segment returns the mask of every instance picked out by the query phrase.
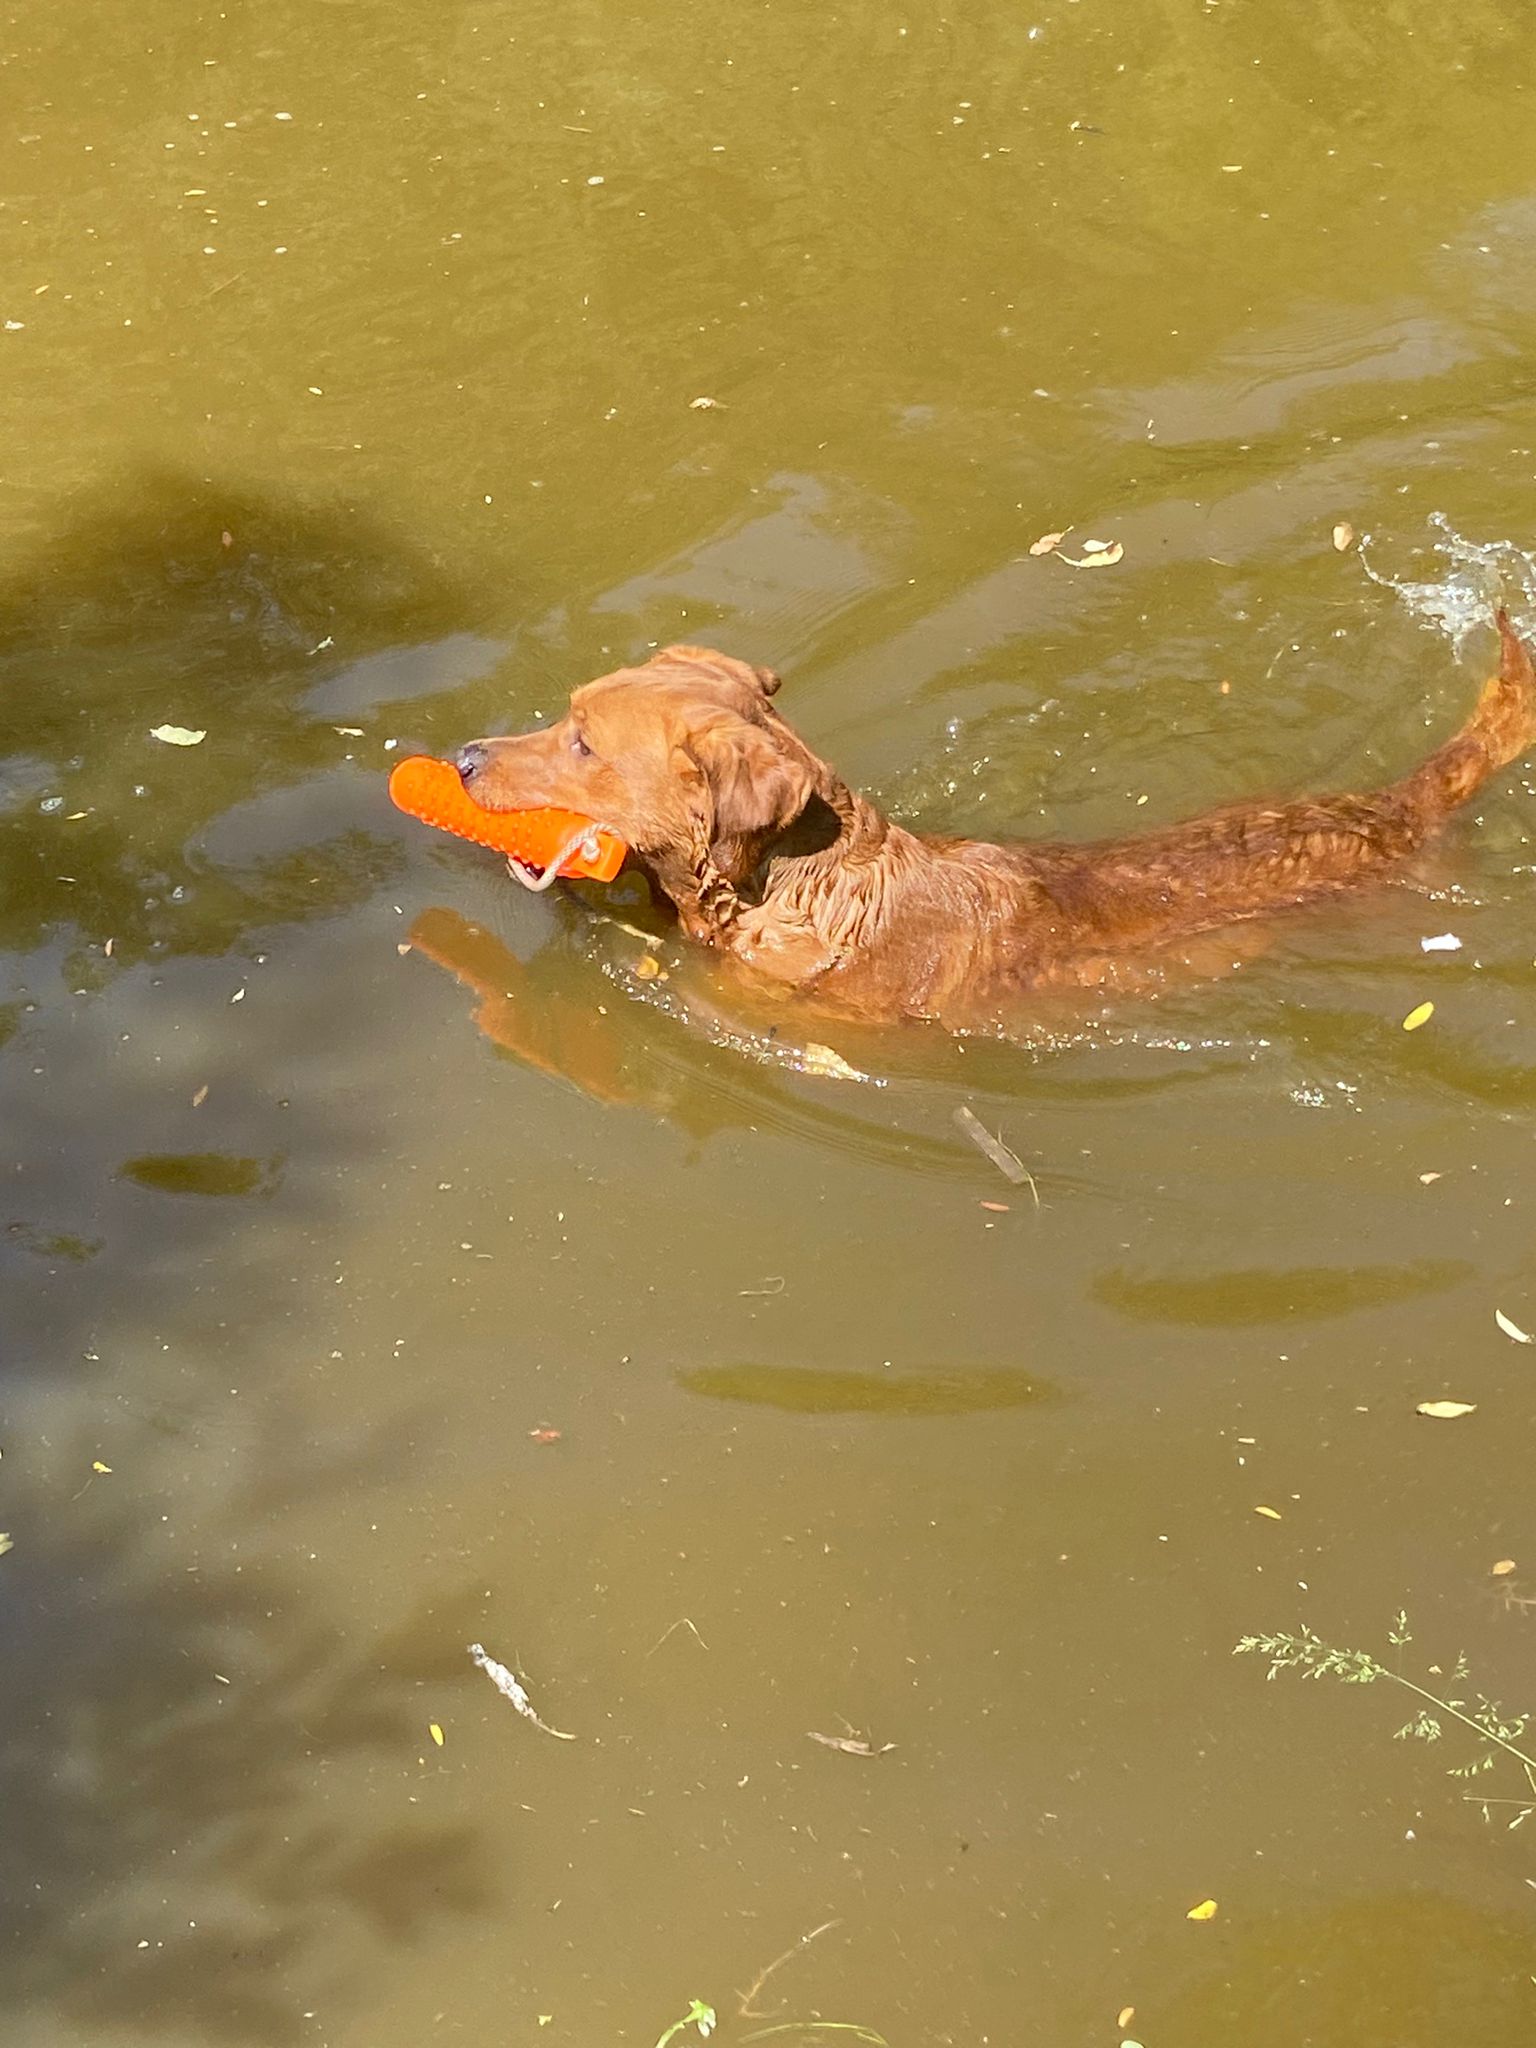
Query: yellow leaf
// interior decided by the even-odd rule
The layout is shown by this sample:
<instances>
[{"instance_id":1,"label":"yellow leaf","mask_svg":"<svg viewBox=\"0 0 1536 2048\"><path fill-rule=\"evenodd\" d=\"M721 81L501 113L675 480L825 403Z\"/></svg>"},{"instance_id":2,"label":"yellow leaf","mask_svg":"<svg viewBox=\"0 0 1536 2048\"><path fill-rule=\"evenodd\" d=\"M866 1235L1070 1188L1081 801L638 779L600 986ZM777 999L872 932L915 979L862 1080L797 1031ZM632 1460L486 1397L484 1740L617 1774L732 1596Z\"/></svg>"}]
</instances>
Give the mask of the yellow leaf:
<instances>
[{"instance_id":1,"label":"yellow leaf","mask_svg":"<svg viewBox=\"0 0 1536 2048\"><path fill-rule=\"evenodd\" d=\"M1258 1515L1269 1519L1278 1520L1282 1519L1281 1513L1269 1506L1261 1505L1255 1507L1254 1512Z\"/></svg>"},{"instance_id":2,"label":"yellow leaf","mask_svg":"<svg viewBox=\"0 0 1536 2048\"><path fill-rule=\"evenodd\" d=\"M1528 1345L1535 1341L1532 1336L1517 1325L1501 1311L1496 1309L1494 1315L1497 1326L1508 1337L1515 1342Z\"/></svg>"},{"instance_id":3,"label":"yellow leaf","mask_svg":"<svg viewBox=\"0 0 1536 2048\"><path fill-rule=\"evenodd\" d=\"M1451 1400L1424 1401L1416 1405L1416 1413L1435 1419L1454 1419L1474 1412L1476 1405Z\"/></svg>"},{"instance_id":4,"label":"yellow leaf","mask_svg":"<svg viewBox=\"0 0 1536 2048\"><path fill-rule=\"evenodd\" d=\"M1498 1576L1508 1575L1517 1569L1514 1559L1503 1559L1495 1563L1491 1568L1491 1574Z\"/></svg>"},{"instance_id":5,"label":"yellow leaf","mask_svg":"<svg viewBox=\"0 0 1536 2048\"><path fill-rule=\"evenodd\" d=\"M1079 559L1060 554L1059 559L1076 568L1096 568L1116 564L1123 558L1124 550L1122 543L1116 542L1091 546L1085 543L1085 552Z\"/></svg>"},{"instance_id":6,"label":"yellow leaf","mask_svg":"<svg viewBox=\"0 0 1536 2048\"><path fill-rule=\"evenodd\" d=\"M1135 2009L1133 2005L1127 2005L1121 2009L1117 2017L1116 2024L1117 2029L1122 2029L1127 2026L1134 2015Z\"/></svg>"},{"instance_id":7,"label":"yellow leaf","mask_svg":"<svg viewBox=\"0 0 1536 2048\"><path fill-rule=\"evenodd\" d=\"M441 1748L444 1744L444 1734L440 1725L434 1722L429 1724L429 1733L435 1745Z\"/></svg>"},{"instance_id":8,"label":"yellow leaf","mask_svg":"<svg viewBox=\"0 0 1536 2048\"><path fill-rule=\"evenodd\" d=\"M92 1469L95 1473L110 1474L112 1470L110 1466L99 1460L93 1460Z\"/></svg>"},{"instance_id":9,"label":"yellow leaf","mask_svg":"<svg viewBox=\"0 0 1536 2048\"><path fill-rule=\"evenodd\" d=\"M1346 520L1335 525L1332 532L1333 547L1340 552L1346 552L1354 542L1355 534L1352 525Z\"/></svg>"},{"instance_id":10,"label":"yellow leaf","mask_svg":"<svg viewBox=\"0 0 1536 2048\"><path fill-rule=\"evenodd\" d=\"M1038 557L1052 552L1061 544L1070 528L1063 531L1048 533L1038 538L1029 548L1029 555Z\"/></svg>"},{"instance_id":11,"label":"yellow leaf","mask_svg":"<svg viewBox=\"0 0 1536 2048\"><path fill-rule=\"evenodd\" d=\"M0 1532L0 1556L14 1548L13 1539L9 1533Z\"/></svg>"},{"instance_id":12,"label":"yellow leaf","mask_svg":"<svg viewBox=\"0 0 1536 2048\"><path fill-rule=\"evenodd\" d=\"M821 1077L858 1081L867 1078L850 1065L833 1049L823 1044L812 1042L804 1046L799 1064L802 1073Z\"/></svg>"},{"instance_id":13,"label":"yellow leaf","mask_svg":"<svg viewBox=\"0 0 1536 2048\"><path fill-rule=\"evenodd\" d=\"M1425 1001L1417 1006L1403 1019L1402 1028L1406 1031L1416 1030L1429 1020L1434 1013L1435 1006L1432 1001Z\"/></svg>"},{"instance_id":14,"label":"yellow leaf","mask_svg":"<svg viewBox=\"0 0 1536 2048\"><path fill-rule=\"evenodd\" d=\"M1186 1918L1192 1921L1202 1922L1212 1920L1218 1912L1217 1901L1208 1898L1200 1902L1188 1911Z\"/></svg>"}]
</instances>

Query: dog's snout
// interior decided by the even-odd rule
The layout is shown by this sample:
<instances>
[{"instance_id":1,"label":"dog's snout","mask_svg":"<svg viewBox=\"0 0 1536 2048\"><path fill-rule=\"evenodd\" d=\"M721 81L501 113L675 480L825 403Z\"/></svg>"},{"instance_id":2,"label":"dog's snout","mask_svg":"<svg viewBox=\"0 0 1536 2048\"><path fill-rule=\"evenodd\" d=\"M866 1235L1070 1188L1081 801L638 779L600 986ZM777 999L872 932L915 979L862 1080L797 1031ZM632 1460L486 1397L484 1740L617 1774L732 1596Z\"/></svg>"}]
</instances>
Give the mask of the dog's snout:
<instances>
[{"instance_id":1,"label":"dog's snout","mask_svg":"<svg viewBox=\"0 0 1536 2048\"><path fill-rule=\"evenodd\" d=\"M484 745L478 741L469 743L460 749L454 758L454 764L463 781L467 783L484 767L487 757L487 751Z\"/></svg>"}]
</instances>

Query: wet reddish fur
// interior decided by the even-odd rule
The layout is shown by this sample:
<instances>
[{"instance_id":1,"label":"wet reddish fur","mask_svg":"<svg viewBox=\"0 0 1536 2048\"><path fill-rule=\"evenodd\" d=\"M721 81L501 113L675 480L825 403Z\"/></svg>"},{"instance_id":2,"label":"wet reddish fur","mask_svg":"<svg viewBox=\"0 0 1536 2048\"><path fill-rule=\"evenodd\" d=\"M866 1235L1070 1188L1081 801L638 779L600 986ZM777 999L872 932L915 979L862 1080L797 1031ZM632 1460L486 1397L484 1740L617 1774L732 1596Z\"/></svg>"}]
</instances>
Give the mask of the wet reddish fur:
<instances>
[{"instance_id":1,"label":"wet reddish fur","mask_svg":"<svg viewBox=\"0 0 1536 2048\"><path fill-rule=\"evenodd\" d=\"M812 753L770 705L777 677L726 655L681 645L577 689L567 718L540 733L480 741L469 790L491 809L554 806L588 814L620 835L673 903L687 934L773 981L874 1021L917 1015L973 1024L1029 989L1133 982L1149 959L1170 957L1197 935L1386 877L1421 848L1453 809L1536 740L1536 681L1529 652L1500 612L1501 665L1465 726L1409 775L1371 794L1238 804L1132 839L1076 844L922 838L889 821Z\"/></svg>"}]
</instances>

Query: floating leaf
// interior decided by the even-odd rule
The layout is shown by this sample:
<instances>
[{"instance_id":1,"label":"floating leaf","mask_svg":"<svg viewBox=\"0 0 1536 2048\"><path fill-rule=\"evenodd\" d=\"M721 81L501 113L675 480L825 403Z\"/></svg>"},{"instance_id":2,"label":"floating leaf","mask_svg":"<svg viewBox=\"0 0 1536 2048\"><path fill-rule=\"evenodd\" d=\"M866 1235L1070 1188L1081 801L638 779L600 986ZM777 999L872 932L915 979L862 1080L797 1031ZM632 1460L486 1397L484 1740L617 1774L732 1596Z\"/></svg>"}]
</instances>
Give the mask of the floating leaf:
<instances>
[{"instance_id":1,"label":"floating leaf","mask_svg":"<svg viewBox=\"0 0 1536 2048\"><path fill-rule=\"evenodd\" d=\"M1449 1400L1438 1400L1418 1403L1416 1407L1416 1413L1434 1419L1454 1419L1474 1412L1476 1405Z\"/></svg>"},{"instance_id":2,"label":"floating leaf","mask_svg":"<svg viewBox=\"0 0 1536 2048\"><path fill-rule=\"evenodd\" d=\"M1332 540L1334 548L1340 552L1346 552L1355 540L1355 530L1349 522L1341 521L1332 529Z\"/></svg>"},{"instance_id":3,"label":"floating leaf","mask_svg":"<svg viewBox=\"0 0 1536 2048\"><path fill-rule=\"evenodd\" d=\"M1512 1340L1518 1343L1527 1345L1536 1341L1531 1334L1523 1330L1501 1311L1496 1309L1494 1313L1494 1319L1499 1329Z\"/></svg>"},{"instance_id":4,"label":"floating leaf","mask_svg":"<svg viewBox=\"0 0 1536 2048\"><path fill-rule=\"evenodd\" d=\"M1433 1001L1425 1001L1409 1012L1402 1022L1402 1028L1406 1031L1414 1031L1427 1022L1434 1013L1435 1007Z\"/></svg>"},{"instance_id":5,"label":"floating leaf","mask_svg":"<svg viewBox=\"0 0 1536 2048\"><path fill-rule=\"evenodd\" d=\"M1516 1562L1512 1559L1502 1559L1494 1564L1491 1568L1491 1575L1498 1576L1504 1576L1516 1571Z\"/></svg>"},{"instance_id":6,"label":"floating leaf","mask_svg":"<svg viewBox=\"0 0 1536 2048\"><path fill-rule=\"evenodd\" d=\"M1218 1911L1217 1901L1207 1898L1190 1909L1185 1917L1189 1920L1199 1922L1209 1921L1215 1917Z\"/></svg>"},{"instance_id":7,"label":"floating leaf","mask_svg":"<svg viewBox=\"0 0 1536 2048\"><path fill-rule=\"evenodd\" d=\"M444 1734L440 1725L433 1721L429 1726L429 1733L434 1744L440 1748L444 1746Z\"/></svg>"},{"instance_id":8,"label":"floating leaf","mask_svg":"<svg viewBox=\"0 0 1536 2048\"><path fill-rule=\"evenodd\" d=\"M1257 1505L1253 1511L1259 1516L1277 1521L1283 1518L1280 1512L1266 1505Z\"/></svg>"},{"instance_id":9,"label":"floating leaf","mask_svg":"<svg viewBox=\"0 0 1536 2048\"><path fill-rule=\"evenodd\" d=\"M1131 2005L1126 2005L1117 2016L1116 2025L1117 2029L1123 2030L1134 2016L1135 2008Z\"/></svg>"},{"instance_id":10,"label":"floating leaf","mask_svg":"<svg viewBox=\"0 0 1536 2048\"><path fill-rule=\"evenodd\" d=\"M9 1533L0 1532L0 1555L4 1555L14 1547L13 1539Z\"/></svg>"},{"instance_id":11,"label":"floating leaf","mask_svg":"<svg viewBox=\"0 0 1536 2048\"><path fill-rule=\"evenodd\" d=\"M1119 541L1111 543L1085 543L1085 553L1079 559L1062 554L1057 558L1076 568L1096 568L1113 565L1121 560L1124 554L1123 546Z\"/></svg>"},{"instance_id":12,"label":"floating leaf","mask_svg":"<svg viewBox=\"0 0 1536 2048\"><path fill-rule=\"evenodd\" d=\"M801 1072L812 1075L843 1080L861 1081L868 1078L851 1066L829 1046L813 1042L805 1044L799 1064Z\"/></svg>"},{"instance_id":13,"label":"floating leaf","mask_svg":"<svg viewBox=\"0 0 1536 2048\"><path fill-rule=\"evenodd\" d=\"M1066 536L1072 529L1070 527L1063 531L1044 534L1030 545L1029 554L1036 557L1048 554L1058 548Z\"/></svg>"},{"instance_id":14,"label":"floating leaf","mask_svg":"<svg viewBox=\"0 0 1536 2048\"><path fill-rule=\"evenodd\" d=\"M164 743L180 747L190 747L201 743L207 736L206 730L196 730L169 724L164 724L151 730L150 736Z\"/></svg>"},{"instance_id":15,"label":"floating leaf","mask_svg":"<svg viewBox=\"0 0 1536 2048\"><path fill-rule=\"evenodd\" d=\"M1432 1184L1444 1176L1438 1171L1422 1172L1418 1177L1421 1183L1427 1186Z\"/></svg>"},{"instance_id":16,"label":"floating leaf","mask_svg":"<svg viewBox=\"0 0 1536 2048\"><path fill-rule=\"evenodd\" d=\"M98 1459L92 1462L92 1471L99 1474L110 1474L113 1468Z\"/></svg>"},{"instance_id":17,"label":"floating leaf","mask_svg":"<svg viewBox=\"0 0 1536 2048\"><path fill-rule=\"evenodd\" d=\"M1440 952L1453 952L1462 949L1462 940L1452 932L1435 935L1422 937L1420 941L1421 951L1425 953Z\"/></svg>"}]
</instances>

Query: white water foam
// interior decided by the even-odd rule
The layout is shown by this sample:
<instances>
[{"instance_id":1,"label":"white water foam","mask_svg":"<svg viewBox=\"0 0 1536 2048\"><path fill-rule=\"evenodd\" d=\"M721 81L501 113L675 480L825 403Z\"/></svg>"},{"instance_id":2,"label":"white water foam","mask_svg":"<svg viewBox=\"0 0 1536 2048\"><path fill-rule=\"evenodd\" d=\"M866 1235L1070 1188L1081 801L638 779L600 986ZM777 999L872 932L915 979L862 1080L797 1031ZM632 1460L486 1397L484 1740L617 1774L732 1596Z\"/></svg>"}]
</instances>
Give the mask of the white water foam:
<instances>
[{"instance_id":1,"label":"white water foam","mask_svg":"<svg viewBox=\"0 0 1536 2048\"><path fill-rule=\"evenodd\" d=\"M1494 608L1503 603L1517 631L1527 638L1536 638L1536 554L1506 540L1474 542L1457 533L1443 513L1435 512L1429 522L1439 532L1433 548L1450 566L1440 581L1418 581L1383 573L1368 559L1374 536L1362 535L1359 551L1362 566L1372 582L1394 591L1415 618L1450 641L1458 657L1472 634L1488 628Z\"/></svg>"}]
</instances>

